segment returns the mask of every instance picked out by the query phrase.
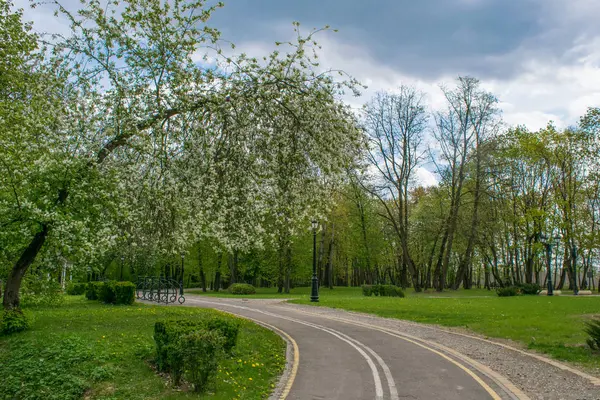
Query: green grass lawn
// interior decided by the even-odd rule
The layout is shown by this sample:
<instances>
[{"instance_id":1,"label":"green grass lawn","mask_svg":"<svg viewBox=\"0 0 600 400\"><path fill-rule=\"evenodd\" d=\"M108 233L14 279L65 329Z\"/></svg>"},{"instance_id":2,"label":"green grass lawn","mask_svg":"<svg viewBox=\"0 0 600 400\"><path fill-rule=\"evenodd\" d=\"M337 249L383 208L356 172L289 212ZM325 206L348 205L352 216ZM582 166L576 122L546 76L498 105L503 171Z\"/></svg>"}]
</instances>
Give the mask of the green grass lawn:
<instances>
[{"instance_id":1,"label":"green grass lawn","mask_svg":"<svg viewBox=\"0 0 600 400\"><path fill-rule=\"evenodd\" d=\"M208 314L223 314L216 311L184 307L170 307L141 305L125 306L105 305L79 297L68 297L64 305L51 308L34 308L27 310L34 318L32 330L0 338L0 398L5 399L175 399L197 398L224 399L263 399L268 397L285 364L285 343L277 334L245 320L241 320L240 334L232 357L225 360L218 372L216 393L203 396L173 389L165 378L156 374L152 368L154 353L153 329L155 321L166 318L187 318L202 317Z\"/></svg>"},{"instance_id":2,"label":"green grass lawn","mask_svg":"<svg viewBox=\"0 0 600 400\"><path fill-rule=\"evenodd\" d=\"M300 287L292 289L289 294L277 293L277 287L271 288L256 288L256 294L252 295L234 295L224 290L218 292L210 291L204 292L200 289L186 289L186 294L190 294L201 295L209 297L233 298L284 299L300 299L309 300L311 289L310 287ZM437 292L433 290L417 293L412 288L407 290L407 295L411 297L492 297L496 297L496 292L483 289L476 289L466 290ZM362 291L360 287L336 287L333 289L321 288L320 292L320 296L324 298L334 297L335 298L341 297L346 298L362 298Z\"/></svg>"},{"instance_id":3,"label":"green grass lawn","mask_svg":"<svg viewBox=\"0 0 600 400\"><path fill-rule=\"evenodd\" d=\"M384 317L394 318L444 326L465 328L493 338L503 338L513 340L558 359L577 363L596 369L600 369L600 354L592 352L585 344L584 322L595 315L600 318L600 297L570 297L524 296L500 298L496 296L494 291L478 290L449 291L441 293L411 293L405 298L362 297L358 291L336 290L321 289L320 303L310 303L308 298L298 298L290 301L294 303L324 306L374 314Z\"/></svg>"}]
</instances>

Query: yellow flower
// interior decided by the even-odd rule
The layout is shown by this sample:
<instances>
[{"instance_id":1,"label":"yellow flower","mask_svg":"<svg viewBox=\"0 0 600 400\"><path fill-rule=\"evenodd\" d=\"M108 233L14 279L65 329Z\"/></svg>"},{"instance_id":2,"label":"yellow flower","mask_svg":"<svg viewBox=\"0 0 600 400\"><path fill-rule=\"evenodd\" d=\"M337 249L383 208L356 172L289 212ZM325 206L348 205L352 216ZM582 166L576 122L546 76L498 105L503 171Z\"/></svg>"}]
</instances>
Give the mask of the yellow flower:
<instances>
[{"instance_id":1,"label":"yellow flower","mask_svg":"<svg viewBox=\"0 0 600 400\"><path fill-rule=\"evenodd\" d=\"M250 377L249 380L250 381L254 380Z\"/></svg>"}]
</instances>

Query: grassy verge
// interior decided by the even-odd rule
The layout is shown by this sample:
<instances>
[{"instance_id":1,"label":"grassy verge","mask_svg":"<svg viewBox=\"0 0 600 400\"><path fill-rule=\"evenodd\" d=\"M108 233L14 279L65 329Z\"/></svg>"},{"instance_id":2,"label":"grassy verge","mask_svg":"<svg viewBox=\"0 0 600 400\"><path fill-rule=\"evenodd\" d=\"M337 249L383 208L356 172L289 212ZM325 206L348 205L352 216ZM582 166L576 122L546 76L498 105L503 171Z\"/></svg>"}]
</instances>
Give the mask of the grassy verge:
<instances>
[{"instance_id":1,"label":"grassy verge","mask_svg":"<svg viewBox=\"0 0 600 400\"><path fill-rule=\"evenodd\" d=\"M285 363L285 343L277 334L245 320L241 320L241 329L233 357L224 361L219 371L215 393L202 396L173 389L166 378L156 374L151 365L154 354L153 327L155 321L165 318L183 317L188 318L201 317L207 314L222 314L217 311L183 307L168 307L139 305L127 306L109 306L86 300L82 297L69 297L65 305L54 308L36 308L28 310L34 319L32 330L0 339L0 398L55 399L173 399L199 398L222 399L263 399L268 397Z\"/></svg>"},{"instance_id":2,"label":"grassy verge","mask_svg":"<svg viewBox=\"0 0 600 400\"><path fill-rule=\"evenodd\" d=\"M277 288L256 288L256 294L252 295L233 295L224 290L218 292L210 291L204 292L200 289L186 289L186 294L192 294L210 297L233 298L283 299L298 299L309 300L311 288L309 287L292 288L290 294L277 293ZM407 289L407 296L424 297L496 297L496 292L483 289L477 289L453 291L446 291L439 293L432 290L424 292L415 293L413 289ZM321 288L320 293L322 298L338 297L349 298L362 298L362 291L360 287L336 287L333 289Z\"/></svg>"},{"instance_id":3,"label":"grassy verge","mask_svg":"<svg viewBox=\"0 0 600 400\"><path fill-rule=\"evenodd\" d=\"M349 295L338 294L329 296L327 291L322 291L320 303L310 303L308 299L301 298L290 301L294 303L318 305L374 314L384 317L400 319L452 327L463 327L490 337L509 339L513 340L558 359L577 363L595 369L600 369L600 354L592 352L585 344L584 321L595 316L600 317L600 297L564 297L524 296L503 298L488 296L482 291L460 291L437 294L428 293L412 294L405 298L360 297L353 293Z\"/></svg>"}]
</instances>

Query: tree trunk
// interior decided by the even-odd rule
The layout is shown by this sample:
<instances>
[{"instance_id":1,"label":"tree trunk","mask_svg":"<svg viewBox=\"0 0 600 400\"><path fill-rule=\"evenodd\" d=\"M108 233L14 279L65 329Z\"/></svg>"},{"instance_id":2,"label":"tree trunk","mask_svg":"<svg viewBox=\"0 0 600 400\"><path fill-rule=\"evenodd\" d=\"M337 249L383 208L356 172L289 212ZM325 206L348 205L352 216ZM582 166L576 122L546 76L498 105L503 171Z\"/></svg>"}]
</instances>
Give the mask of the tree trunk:
<instances>
[{"instance_id":1,"label":"tree trunk","mask_svg":"<svg viewBox=\"0 0 600 400\"><path fill-rule=\"evenodd\" d=\"M49 232L49 227L46 223L42 225L42 230L38 232L15 264L7 280L3 301L3 306L5 310L18 309L20 305L20 295L19 295L22 279L27 270L33 262L46 240Z\"/></svg>"},{"instance_id":2,"label":"tree trunk","mask_svg":"<svg viewBox=\"0 0 600 400\"><path fill-rule=\"evenodd\" d=\"M202 255L202 254L199 246L198 255L199 275L200 275L201 287L203 292L207 292L206 278L205 273L203 268Z\"/></svg>"},{"instance_id":3,"label":"tree trunk","mask_svg":"<svg viewBox=\"0 0 600 400\"><path fill-rule=\"evenodd\" d=\"M222 255L221 253L217 253L217 269L215 275L214 287L214 291L217 292L220 290L221 284L221 273Z\"/></svg>"},{"instance_id":4,"label":"tree trunk","mask_svg":"<svg viewBox=\"0 0 600 400\"><path fill-rule=\"evenodd\" d=\"M335 227L332 222L331 229L331 236L328 251L327 274L327 285L329 289L333 289L333 257L334 253L335 233Z\"/></svg>"},{"instance_id":5,"label":"tree trunk","mask_svg":"<svg viewBox=\"0 0 600 400\"><path fill-rule=\"evenodd\" d=\"M326 231L326 224L323 224L322 229L321 236L319 244L319 251L317 263L318 269L319 286L321 286L323 281L324 281L323 274L323 262L324 250L324 246Z\"/></svg>"}]
</instances>

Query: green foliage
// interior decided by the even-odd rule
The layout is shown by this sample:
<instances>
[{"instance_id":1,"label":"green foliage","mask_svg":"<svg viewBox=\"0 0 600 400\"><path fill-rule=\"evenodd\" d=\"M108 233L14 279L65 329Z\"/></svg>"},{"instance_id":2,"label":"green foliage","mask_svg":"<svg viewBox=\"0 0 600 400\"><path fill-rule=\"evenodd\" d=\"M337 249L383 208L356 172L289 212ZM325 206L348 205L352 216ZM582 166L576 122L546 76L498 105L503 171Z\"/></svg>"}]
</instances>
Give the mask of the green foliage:
<instances>
[{"instance_id":1,"label":"green foliage","mask_svg":"<svg viewBox=\"0 0 600 400\"><path fill-rule=\"evenodd\" d=\"M64 299L61 284L54 280L48 279L44 276L40 276L29 274L24 280L21 290L21 305L25 307L38 306L56 306L63 303Z\"/></svg>"},{"instance_id":2,"label":"green foliage","mask_svg":"<svg viewBox=\"0 0 600 400\"><path fill-rule=\"evenodd\" d=\"M220 362L224 356L223 347L225 339L218 331L206 330L198 330L185 335L181 338L180 344L183 350L183 361L186 379L193 384L195 392L204 392L208 389L209 385L214 385Z\"/></svg>"},{"instance_id":3,"label":"green foliage","mask_svg":"<svg viewBox=\"0 0 600 400\"><path fill-rule=\"evenodd\" d=\"M379 296L390 297L405 297L405 295L401 288L397 286L393 285L377 285L377 289L378 293Z\"/></svg>"},{"instance_id":4,"label":"green foliage","mask_svg":"<svg viewBox=\"0 0 600 400\"><path fill-rule=\"evenodd\" d=\"M66 293L69 295L81 295L85 294L87 284L85 283L77 283L71 282L67 285L66 289Z\"/></svg>"},{"instance_id":5,"label":"green foliage","mask_svg":"<svg viewBox=\"0 0 600 400\"><path fill-rule=\"evenodd\" d=\"M239 295L249 295L257 293L255 287L249 284L243 283L236 283L231 285L228 289L229 293Z\"/></svg>"},{"instance_id":6,"label":"green foliage","mask_svg":"<svg viewBox=\"0 0 600 400\"><path fill-rule=\"evenodd\" d=\"M114 281L107 281L101 283L98 287L97 297L98 300L107 304L116 304L116 295L115 291L114 286L116 282Z\"/></svg>"},{"instance_id":7,"label":"green foliage","mask_svg":"<svg viewBox=\"0 0 600 400\"><path fill-rule=\"evenodd\" d=\"M193 320L188 319L159 321L154 324L154 338L156 346L156 360L159 371L170 372L174 382L177 385L185 367L184 362L184 357L187 350L182 345L181 341L183 337L193 332L206 331L213 331L218 333L223 339L222 347L226 352L230 353L236 344L239 331L239 324L236 320L219 317L215 317L207 319Z\"/></svg>"},{"instance_id":8,"label":"green foliage","mask_svg":"<svg viewBox=\"0 0 600 400\"><path fill-rule=\"evenodd\" d=\"M589 336L586 341L589 347L594 350L600 350L600 319L595 319L586 323L585 331Z\"/></svg>"},{"instance_id":9,"label":"green foliage","mask_svg":"<svg viewBox=\"0 0 600 400\"><path fill-rule=\"evenodd\" d=\"M171 372L174 376L174 380L179 377L183 368L183 356L180 351L179 340L181 337L189 333L203 329L204 321L200 320L180 319L182 320L175 320L157 321L154 326L154 337L156 348L156 362L159 370L165 372Z\"/></svg>"},{"instance_id":10,"label":"green foliage","mask_svg":"<svg viewBox=\"0 0 600 400\"><path fill-rule=\"evenodd\" d=\"M239 331L239 323L235 320L231 319L227 319L215 317L210 319L206 321L205 326L208 330L213 330L219 332L219 334L223 336L225 340L223 344L224 350L228 353L230 353L236 344Z\"/></svg>"},{"instance_id":11,"label":"green foliage","mask_svg":"<svg viewBox=\"0 0 600 400\"><path fill-rule=\"evenodd\" d=\"M217 311L190 307L167 307L140 305L115 307L67 295L63 306L48 308L35 308L29 311L33 321L32 329L15 335L0 336L0 399L80 400L84 398L95 399L187 399L199 397L191 393L191 385L174 390L165 383L165 379L150 366L154 356L153 325L155 321L177 319L206 320L215 317L234 320L240 324L240 331L234 357L223 358L217 371L215 393L210 395L212 400L250 399L269 398L272 384L285 366L285 342L276 334L251 322L234 318ZM252 368L252 363L261 364Z\"/></svg>"},{"instance_id":12,"label":"green foliage","mask_svg":"<svg viewBox=\"0 0 600 400\"><path fill-rule=\"evenodd\" d=\"M0 335L9 335L14 333L21 332L30 328L31 324L31 320L22 310L18 309L13 309L9 310L4 310L0 317Z\"/></svg>"},{"instance_id":13,"label":"green foliage","mask_svg":"<svg viewBox=\"0 0 600 400\"><path fill-rule=\"evenodd\" d=\"M522 295L537 295L541 290L541 289L540 285L533 283L527 284L529 283L526 283L517 285L516 286Z\"/></svg>"},{"instance_id":14,"label":"green foliage","mask_svg":"<svg viewBox=\"0 0 600 400\"><path fill-rule=\"evenodd\" d=\"M394 285L362 285L362 290L363 296L373 296L371 295L386 297L405 297L405 295L401 288Z\"/></svg>"},{"instance_id":15,"label":"green foliage","mask_svg":"<svg viewBox=\"0 0 600 400\"><path fill-rule=\"evenodd\" d=\"M496 291L498 296L501 297L509 297L516 296L520 294L519 288L518 288L514 286L509 286L511 287L498 288Z\"/></svg>"},{"instance_id":16,"label":"green foliage","mask_svg":"<svg viewBox=\"0 0 600 400\"><path fill-rule=\"evenodd\" d=\"M134 283L130 282L114 282L113 288L115 292L115 296L116 304L120 304L129 305L133 304L135 300L135 295L136 287Z\"/></svg>"},{"instance_id":17,"label":"green foliage","mask_svg":"<svg viewBox=\"0 0 600 400\"><path fill-rule=\"evenodd\" d=\"M85 294L87 299L90 300L98 300L99 298L100 292L104 284L104 282L89 282L86 286Z\"/></svg>"},{"instance_id":18,"label":"green foliage","mask_svg":"<svg viewBox=\"0 0 600 400\"><path fill-rule=\"evenodd\" d=\"M86 289L86 298L89 300L98 300L107 304L121 304L130 305L134 303L136 286L131 282L104 281L106 282L88 282Z\"/></svg>"}]
</instances>

